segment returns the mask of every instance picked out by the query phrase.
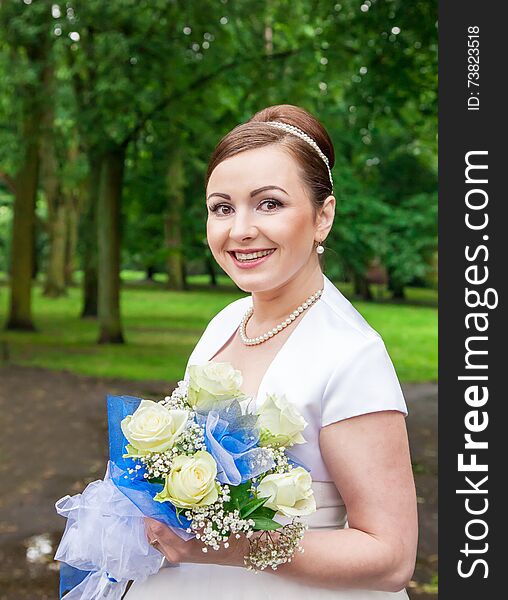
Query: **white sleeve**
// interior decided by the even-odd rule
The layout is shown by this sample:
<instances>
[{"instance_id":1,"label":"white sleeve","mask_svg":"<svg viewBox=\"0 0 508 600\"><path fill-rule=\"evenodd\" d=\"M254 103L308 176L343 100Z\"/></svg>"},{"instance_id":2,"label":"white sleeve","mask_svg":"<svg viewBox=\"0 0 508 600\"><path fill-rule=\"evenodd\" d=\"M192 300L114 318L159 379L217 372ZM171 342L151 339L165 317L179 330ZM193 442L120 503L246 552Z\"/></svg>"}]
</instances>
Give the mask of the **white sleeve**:
<instances>
[{"instance_id":1,"label":"white sleeve","mask_svg":"<svg viewBox=\"0 0 508 600\"><path fill-rule=\"evenodd\" d=\"M403 394L394 368L383 341L380 337L373 337L353 352L349 360L343 362L334 369L325 389L322 400L321 419L322 427L338 421L363 414L387 410L396 410L407 416L407 409Z\"/></svg>"}]
</instances>

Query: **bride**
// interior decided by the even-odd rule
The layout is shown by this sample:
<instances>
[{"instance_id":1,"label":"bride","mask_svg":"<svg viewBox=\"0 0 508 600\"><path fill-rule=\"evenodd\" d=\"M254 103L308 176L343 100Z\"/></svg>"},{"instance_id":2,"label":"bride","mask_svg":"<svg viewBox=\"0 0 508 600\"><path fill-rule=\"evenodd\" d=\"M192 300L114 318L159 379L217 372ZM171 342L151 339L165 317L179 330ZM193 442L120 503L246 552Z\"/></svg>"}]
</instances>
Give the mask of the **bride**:
<instances>
[{"instance_id":1,"label":"bride","mask_svg":"<svg viewBox=\"0 0 508 600\"><path fill-rule=\"evenodd\" d=\"M142 583L132 585L125 598L129 600L161 600L174 597L218 599L305 599L374 600L407 599L405 587L414 570L417 539L416 499L405 425L406 405L391 361L381 338L327 278L320 267L323 244L332 226L335 208L331 170L335 159L331 140L321 124L305 110L286 104L264 109L226 135L217 145L209 164L206 181L207 237L210 248L219 265L248 296L231 303L212 319L189 358L188 365L213 361L230 363L243 374L243 391L260 406L268 393L285 394L309 423L304 433L307 442L291 450L311 472L318 511L306 519L309 526L303 540L304 553L297 553L290 563L254 574L243 566L250 547L247 538L232 539L228 549L203 553L200 541L183 541L160 522L146 518L147 538L166 558L160 571Z\"/></svg>"}]
</instances>

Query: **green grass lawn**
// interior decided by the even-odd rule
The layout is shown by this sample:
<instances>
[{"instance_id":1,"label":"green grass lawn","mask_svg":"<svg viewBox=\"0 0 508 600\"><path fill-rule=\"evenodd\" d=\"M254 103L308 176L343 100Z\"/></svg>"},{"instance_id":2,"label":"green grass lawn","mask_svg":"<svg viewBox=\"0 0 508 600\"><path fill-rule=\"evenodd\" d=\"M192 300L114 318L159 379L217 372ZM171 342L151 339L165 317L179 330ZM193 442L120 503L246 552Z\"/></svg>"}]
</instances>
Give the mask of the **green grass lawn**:
<instances>
[{"instance_id":1,"label":"green grass lawn","mask_svg":"<svg viewBox=\"0 0 508 600\"><path fill-rule=\"evenodd\" d=\"M149 379L176 381L182 377L188 357L208 322L221 308L242 295L226 278L220 278L221 290L210 291L205 288L207 277L191 277L192 291L180 292L167 291L157 284L150 286L136 284L142 275L129 272L122 275L128 285L122 292L122 312L126 345L96 345L97 327L95 321L79 319L81 292L78 287L71 288L67 297L56 299L43 298L39 285L35 287L33 297L33 312L37 333L27 333L0 331L0 340L7 343L11 363L69 370L80 374L104 377L119 377L138 380ZM353 302L356 308L383 337L401 381L437 381L437 314L435 291L408 289L409 303L393 304L386 302ZM4 323L8 301L8 288L0 285L0 323ZM375 291L376 297L385 298L386 292L381 288ZM338 284L342 292L349 295L350 290L347 285Z\"/></svg>"}]
</instances>

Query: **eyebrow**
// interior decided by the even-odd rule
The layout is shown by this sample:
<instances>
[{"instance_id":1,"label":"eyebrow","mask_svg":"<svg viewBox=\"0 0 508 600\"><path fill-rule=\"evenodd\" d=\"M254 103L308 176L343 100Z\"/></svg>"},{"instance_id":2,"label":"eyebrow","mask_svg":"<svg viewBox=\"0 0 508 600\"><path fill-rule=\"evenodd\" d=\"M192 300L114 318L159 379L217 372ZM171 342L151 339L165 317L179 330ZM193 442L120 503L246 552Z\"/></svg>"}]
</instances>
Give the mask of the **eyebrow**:
<instances>
[{"instance_id":1,"label":"eyebrow","mask_svg":"<svg viewBox=\"0 0 508 600\"><path fill-rule=\"evenodd\" d=\"M279 190L289 196L289 194L282 188L278 186L274 185L268 185L254 190L250 192L250 197L253 197L258 194L265 191L274 189ZM209 195L207 199L209 199L213 196L218 196L231 201L231 197L227 194L219 192L214 192Z\"/></svg>"}]
</instances>

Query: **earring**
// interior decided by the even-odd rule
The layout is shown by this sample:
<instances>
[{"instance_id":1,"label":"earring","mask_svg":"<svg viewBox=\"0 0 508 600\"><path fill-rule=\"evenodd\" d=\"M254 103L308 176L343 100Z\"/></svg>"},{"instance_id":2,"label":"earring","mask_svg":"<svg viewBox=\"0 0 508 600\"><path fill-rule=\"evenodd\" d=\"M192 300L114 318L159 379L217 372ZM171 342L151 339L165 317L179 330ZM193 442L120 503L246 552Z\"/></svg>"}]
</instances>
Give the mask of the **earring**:
<instances>
[{"instance_id":1,"label":"earring","mask_svg":"<svg viewBox=\"0 0 508 600\"><path fill-rule=\"evenodd\" d=\"M321 255L324 251L325 250L321 242L318 242L316 249L317 254Z\"/></svg>"}]
</instances>

